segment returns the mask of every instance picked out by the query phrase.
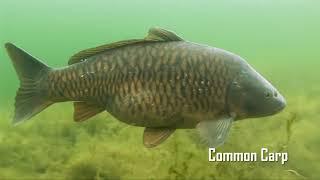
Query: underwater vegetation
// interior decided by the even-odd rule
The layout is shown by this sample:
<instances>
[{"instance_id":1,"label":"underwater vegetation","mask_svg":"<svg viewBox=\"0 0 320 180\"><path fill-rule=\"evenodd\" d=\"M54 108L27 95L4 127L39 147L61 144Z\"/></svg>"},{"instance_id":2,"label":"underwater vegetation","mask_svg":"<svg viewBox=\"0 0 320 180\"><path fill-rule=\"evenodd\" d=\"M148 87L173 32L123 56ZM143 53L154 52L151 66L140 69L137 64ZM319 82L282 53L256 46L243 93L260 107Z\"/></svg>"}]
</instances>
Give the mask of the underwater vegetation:
<instances>
[{"instance_id":1,"label":"underwater vegetation","mask_svg":"<svg viewBox=\"0 0 320 180\"><path fill-rule=\"evenodd\" d=\"M319 131L315 125L319 118L319 97L315 100L314 98L301 96L302 97L288 98L289 106L288 110L276 116L259 120L252 119L234 123L233 129L225 145L217 149L222 152L243 152L254 151L259 152L261 147L267 147L270 151L289 152L289 161L284 165L273 162L253 162L249 163L239 162L208 162L207 147L200 143L195 130L179 130L161 146L151 150L144 147L141 142L142 128L133 127L118 121L106 113L99 114L94 120L81 123L72 123L72 104L70 103L54 106L35 117L33 121L14 127L5 121L0 121L0 179L17 179L22 177L33 179L126 179L130 178L157 179L188 179L192 178L201 179L216 179L233 178L240 179L267 178L274 177L278 179L302 179L319 177L320 166L318 152L320 146L318 137L313 135ZM1 108L1 119L10 119L11 113Z\"/></svg>"}]
</instances>

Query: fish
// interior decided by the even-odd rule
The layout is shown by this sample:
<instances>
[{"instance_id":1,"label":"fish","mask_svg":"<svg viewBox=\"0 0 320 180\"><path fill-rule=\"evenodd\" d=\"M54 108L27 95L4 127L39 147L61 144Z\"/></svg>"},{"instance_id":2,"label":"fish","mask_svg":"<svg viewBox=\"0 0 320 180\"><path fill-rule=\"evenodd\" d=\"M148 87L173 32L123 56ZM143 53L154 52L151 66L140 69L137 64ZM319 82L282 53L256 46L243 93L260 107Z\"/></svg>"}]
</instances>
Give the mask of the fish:
<instances>
[{"instance_id":1,"label":"fish","mask_svg":"<svg viewBox=\"0 0 320 180\"><path fill-rule=\"evenodd\" d=\"M242 119L263 117L276 114L285 108L286 104L285 99L274 86L238 55L222 49L192 42L185 40L172 31L157 27L150 28L145 38L126 40L103 45L81 51L71 56L67 66L58 68L50 67L20 48L11 43L6 43L5 47L21 83L16 95L13 124L19 124L31 118L46 108L55 103L70 101L74 103L74 121L81 122L91 118L100 113L106 111L116 119L129 125L145 127L143 134L143 143L145 147L150 148L155 147L162 143L178 129L198 129L200 134L211 147L218 147L224 143L233 122Z\"/></svg>"}]
</instances>

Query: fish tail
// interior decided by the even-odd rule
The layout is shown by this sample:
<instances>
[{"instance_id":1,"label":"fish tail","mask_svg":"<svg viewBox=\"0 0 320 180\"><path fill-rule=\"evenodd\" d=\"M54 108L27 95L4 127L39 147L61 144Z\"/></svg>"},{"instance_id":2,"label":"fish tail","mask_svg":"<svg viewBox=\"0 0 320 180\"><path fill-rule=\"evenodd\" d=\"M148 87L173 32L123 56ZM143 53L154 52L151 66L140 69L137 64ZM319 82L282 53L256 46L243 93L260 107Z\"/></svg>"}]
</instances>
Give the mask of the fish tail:
<instances>
[{"instance_id":1,"label":"fish tail","mask_svg":"<svg viewBox=\"0 0 320 180\"><path fill-rule=\"evenodd\" d=\"M51 68L46 65L40 61L23 50L10 43L6 43L5 47L12 62L17 74L20 81L20 86L17 92L15 100L15 112L13 122L15 125L29 119L37 114L49 106L54 103L49 100L46 86L42 85L44 84L43 77L46 77Z\"/></svg>"}]
</instances>

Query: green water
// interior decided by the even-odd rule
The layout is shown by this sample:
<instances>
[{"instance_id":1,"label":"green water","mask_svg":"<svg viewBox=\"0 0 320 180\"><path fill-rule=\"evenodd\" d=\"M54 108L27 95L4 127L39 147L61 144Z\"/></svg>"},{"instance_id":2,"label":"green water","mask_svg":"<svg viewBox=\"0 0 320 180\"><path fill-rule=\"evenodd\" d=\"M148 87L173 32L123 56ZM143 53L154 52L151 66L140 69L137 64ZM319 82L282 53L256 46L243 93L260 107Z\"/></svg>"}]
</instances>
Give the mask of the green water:
<instances>
[{"instance_id":1,"label":"green water","mask_svg":"<svg viewBox=\"0 0 320 180\"><path fill-rule=\"evenodd\" d=\"M289 152L289 160L286 164L257 162L253 163L208 163L207 148L199 143L192 130L179 130L162 145L154 149L145 149L142 144L142 128L132 127L119 122L105 112L89 121L79 124L72 122L72 103L55 104L25 124L15 127L10 124L12 116L15 92L18 87L18 79L3 47L0 52L0 179L36 178L51 179L117 179L140 178L149 179L191 179L260 178L289 179L320 178L320 138L318 130L320 126L320 89L319 78L320 56L319 52L320 32L320 1L304 0L271 0L195 1L187 0L183 1L127 0L110 1L94 0L90 1L72 0L67 1L63 0L48 1L34 0L23 1L13 0L0 0L0 44L12 42L39 58L49 65L55 67L65 66L69 57L80 50L110 42L127 39L144 37L149 27L158 26L172 30L187 40L219 47L241 55L258 71L274 84L287 99L288 105L284 112L272 117L247 120L235 123L225 145L217 150L224 152L248 152L252 151L259 152L261 147L267 147L271 150Z\"/></svg>"}]
</instances>

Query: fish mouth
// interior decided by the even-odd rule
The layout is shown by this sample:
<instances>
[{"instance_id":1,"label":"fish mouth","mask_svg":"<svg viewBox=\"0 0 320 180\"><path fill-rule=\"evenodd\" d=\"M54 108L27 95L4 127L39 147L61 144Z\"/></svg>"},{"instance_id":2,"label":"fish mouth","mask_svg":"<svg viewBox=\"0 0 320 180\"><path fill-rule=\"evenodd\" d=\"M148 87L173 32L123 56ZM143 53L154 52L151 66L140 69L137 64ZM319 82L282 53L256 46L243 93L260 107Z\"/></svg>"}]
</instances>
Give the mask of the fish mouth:
<instances>
[{"instance_id":1,"label":"fish mouth","mask_svg":"<svg viewBox=\"0 0 320 180\"><path fill-rule=\"evenodd\" d=\"M274 110L269 113L264 113L266 114L262 115L262 117L274 115L282 111L286 107L287 103L285 99L282 95L279 95L278 99L277 97L276 105L274 109Z\"/></svg>"},{"instance_id":2,"label":"fish mouth","mask_svg":"<svg viewBox=\"0 0 320 180\"><path fill-rule=\"evenodd\" d=\"M287 103L285 99L281 94L279 97L279 102L278 100L279 105L276 111L276 113L280 112L281 111L286 107Z\"/></svg>"}]
</instances>

